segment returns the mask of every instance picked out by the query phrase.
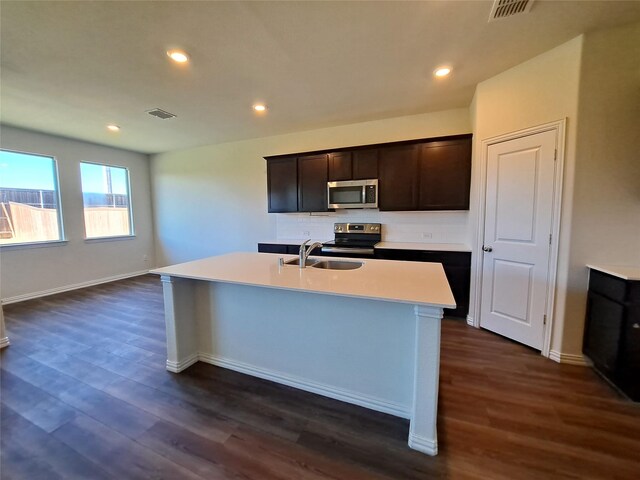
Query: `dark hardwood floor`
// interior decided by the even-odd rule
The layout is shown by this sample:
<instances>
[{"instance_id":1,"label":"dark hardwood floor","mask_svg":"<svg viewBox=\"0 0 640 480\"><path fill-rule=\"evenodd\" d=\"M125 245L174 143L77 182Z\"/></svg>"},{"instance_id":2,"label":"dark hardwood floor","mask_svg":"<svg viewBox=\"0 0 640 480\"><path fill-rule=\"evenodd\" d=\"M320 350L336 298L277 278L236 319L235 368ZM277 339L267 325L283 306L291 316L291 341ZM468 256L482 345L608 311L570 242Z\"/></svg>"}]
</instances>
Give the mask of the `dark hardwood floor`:
<instances>
[{"instance_id":1,"label":"dark hardwood floor","mask_svg":"<svg viewBox=\"0 0 640 480\"><path fill-rule=\"evenodd\" d=\"M557 364L522 346L454 320L443 321L439 416L439 456L429 457L407 448L407 421L198 362L180 375L166 372L162 295L158 277L146 276L5 306L6 325L12 344L1 352L1 475L3 479L261 479L575 479L640 479L640 407L621 398L590 369Z\"/></svg>"}]
</instances>

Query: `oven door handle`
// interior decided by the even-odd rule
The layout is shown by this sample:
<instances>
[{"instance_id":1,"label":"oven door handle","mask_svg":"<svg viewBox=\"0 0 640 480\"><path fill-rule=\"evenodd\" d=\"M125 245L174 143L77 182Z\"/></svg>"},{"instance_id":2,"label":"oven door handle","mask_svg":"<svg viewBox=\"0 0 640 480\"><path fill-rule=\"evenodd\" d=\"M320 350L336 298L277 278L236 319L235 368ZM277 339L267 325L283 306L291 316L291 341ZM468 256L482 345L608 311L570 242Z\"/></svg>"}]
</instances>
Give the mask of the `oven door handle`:
<instances>
[{"instance_id":1,"label":"oven door handle","mask_svg":"<svg viewBox=\"0 0 640 480\"><path fill-rule=\"evenodd\" d=\"M369 248L350 248L328 247L322 247L321 251L327 253L333 253L356 254L374 254L374 250Z\"/></svg>"}]
</instances>

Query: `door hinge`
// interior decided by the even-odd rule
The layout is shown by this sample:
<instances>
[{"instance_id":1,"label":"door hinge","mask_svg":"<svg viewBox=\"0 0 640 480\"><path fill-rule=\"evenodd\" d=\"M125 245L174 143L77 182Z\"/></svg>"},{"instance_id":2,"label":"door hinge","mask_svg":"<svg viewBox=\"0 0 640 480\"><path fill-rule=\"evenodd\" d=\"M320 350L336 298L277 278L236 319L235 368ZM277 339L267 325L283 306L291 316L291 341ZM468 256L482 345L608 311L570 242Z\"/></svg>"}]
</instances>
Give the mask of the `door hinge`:
<instances>
[{"instance_id":1,"label":"door hinge","mask_svg":"<svg viewBox=\"0 0 640 480\"><path fill-rule=\"evenodd\" d=\"M549 234L549 245L552 245L552 234Z\"/></svg>"},{"instance_id":2,"label":"door hinge","mask_svg":"<svg viewBox=\"0 0 640 480\"><path fill-rule=\"evenodd\" d=\"M547 321L547 315L545 315L547 314L543 315L543 325L546 325Z\"/></svg>"},{"instance_id":3,"label":"door hinge","mask_svg":"<svg viewBox=\"0 0 640 480\"><path fill-rule=\"evenodd\" d=\"M554 151L554 161L557 161L557 155L558 151L556 148Z\"/></svg>"}]
</instances>

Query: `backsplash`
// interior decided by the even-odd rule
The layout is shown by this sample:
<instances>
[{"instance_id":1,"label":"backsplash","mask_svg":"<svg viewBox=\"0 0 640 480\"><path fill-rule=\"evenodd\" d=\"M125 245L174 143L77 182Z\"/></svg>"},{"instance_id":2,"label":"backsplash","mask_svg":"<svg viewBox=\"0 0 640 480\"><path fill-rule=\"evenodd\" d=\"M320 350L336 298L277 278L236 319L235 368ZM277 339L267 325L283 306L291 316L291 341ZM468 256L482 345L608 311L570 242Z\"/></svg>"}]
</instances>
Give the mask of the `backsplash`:
<instances>
[{"instance_id":1,"label":"backsplash","mask_svg":"<svg viewBox=\"0 0 640 480\"><path fill-rule=\"evenodd\" d=\"M334 223L346 222L371 223L382 223L382 240L390 242L433 243L468 243L467 236L469 211L453 212L381 212L377 210L360 210L356 209L320 213L276 214L276 224L277 240L301 239L329 240L334 238L333 227Z\"/></svg>"}]
</instances>

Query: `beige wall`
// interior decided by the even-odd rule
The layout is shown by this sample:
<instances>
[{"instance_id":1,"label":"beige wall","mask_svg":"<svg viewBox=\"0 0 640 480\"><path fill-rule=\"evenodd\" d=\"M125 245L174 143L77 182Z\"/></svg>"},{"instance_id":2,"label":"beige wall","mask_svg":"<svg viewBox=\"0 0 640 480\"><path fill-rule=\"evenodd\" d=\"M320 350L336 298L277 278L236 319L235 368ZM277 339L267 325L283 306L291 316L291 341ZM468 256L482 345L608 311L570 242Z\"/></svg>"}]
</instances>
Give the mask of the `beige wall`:
<instances>
[{"instance_id":1,"label":"beige wall","mask_svg":"<svg viewBox=\"0 0 640 480\"><path fill-rule=\"evenodd\" d=\"M580 353L585 314L588 274L584 264L591 263L617 265L640 265L640 22L629 26L596 32L585 35L581 65L575 176L573 190L573 203L566 289L562 351L569 353Z\"/></svg>"},{"instance_id":2,"label":"beige wall","mask_svg":"<svg viewBox=\"0 0 640 480\"><path fill-rule=\"evenodd\" d=\"M567 122L564 181L560 245L558 263L556 307L551 349L560 351L563 331L564 293L566 289L570 225L573 182L576 160L576 134L578 111L578 98L580 66L583 39L582 35L570 41L481 83L477 87L472 107L475 129L474 144L474 165L472 187L472 214L476 219L478 210L479 164L481 159L480 142L485 139L566 118ZM473 229L477 233L477 219L473 224ZM472 290L472 299L475 292L475 281Z\"/></svg>"},{"instance_id":3,"label":"beige wall","mask_svg":"<svg viewBox=\"0 0 640 480\"><path fill-rule=\"evenodd\" d=\"M471 109L475 138L474 167L478 166L480 155L478 147L483 139L553 121L567 118L560 243L551 350L566 355L581 355L588 277L587 263L614 264L640 264L640 140L638 127L640 120L640 24L583 35L478 85ZM478 168L474 168L474 174L472 198L477 198ZM472 204L472 215L476 216L477 206Z\"/></svg>"},{"instance_id":4,"label":"beige wall","mask_svg":"<svg viewBox=\"0 0 640 480\"><path fill-rule=\"evenodd\" d=\"M256 251L257 242L277 238L277 214L267 214L266 163L263 156L439 136L466 133L471 131L467 108L403 117L216 145L155 155L152 159L152 180L155 216L157 263L163 265L234 251ZM410 215L411 221L434 222L441 230L447 224L451 230L467 232L468 212L424 212L417 221L415 213ZM385 216L384 223L403 222L409 216L398 213ZM366 221L375 220L369 214ZM286 218L289 226L292 219ZM298 216L302 222L304 216Z\"/></svg>"},{"instance_id":5,"label":"beige wall","mask_svg":"<svg viewBox=\"0 0 640 480\"><path fill-rule=\"evenodd\" d=\"M149 172L149 159L146 155L6 126L2 126L2 148L12 150L54 156L58 163L59 185L66 242L35 246L5 246L0 249L0 293L3 301L11 301L35 295L49 293L146 270L153 266L154 253ZM130 173L131 195L135 232L135 238L102 240L84 240L83 205L80 177L80 161L104 163L128 168Z\"/></svg>"}]
</instances>

